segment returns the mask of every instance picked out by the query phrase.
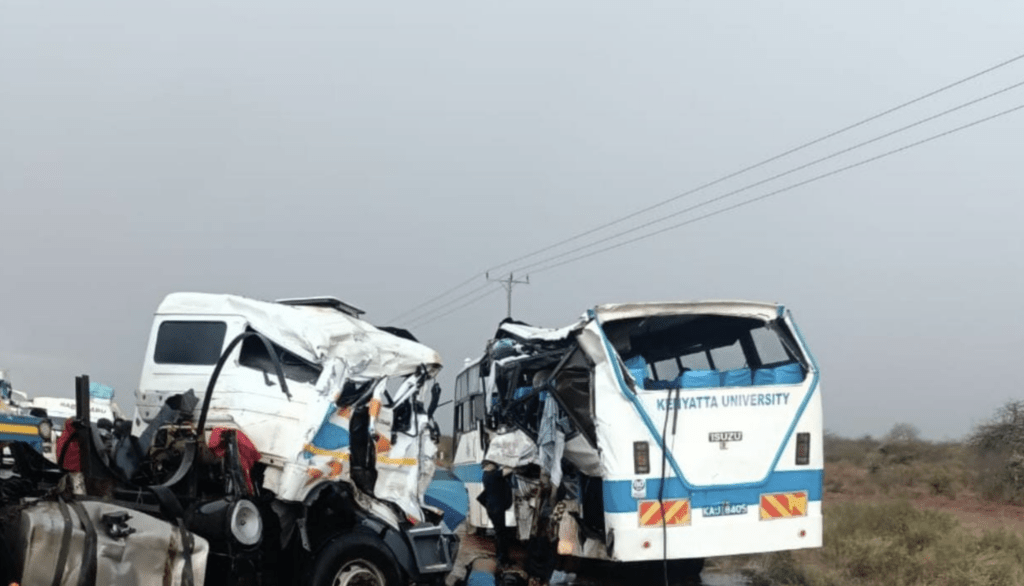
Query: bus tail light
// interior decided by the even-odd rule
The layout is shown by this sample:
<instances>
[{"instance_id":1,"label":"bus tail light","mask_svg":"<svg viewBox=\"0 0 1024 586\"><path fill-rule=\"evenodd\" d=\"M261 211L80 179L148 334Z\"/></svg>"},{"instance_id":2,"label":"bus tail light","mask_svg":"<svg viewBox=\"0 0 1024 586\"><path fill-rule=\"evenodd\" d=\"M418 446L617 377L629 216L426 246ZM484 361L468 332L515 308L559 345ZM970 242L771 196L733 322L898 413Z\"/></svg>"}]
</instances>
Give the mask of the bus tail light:
<instances>
[{"instance_id":1,"label":"bus tail light","mask_svg":"<svg viewBox=\"0 0 1024 586\"><path fill-rule=\"evenodd\" d=\"M796 465L808 465L810 458L810 433L806 432L801 432L797 434L796 451Z\"/></svg>"},{"instance_id":2,"label":"bus tail light","mask_svg":"<svg viewBox=\"0 0 1024 586\"><path fill-rule=\"evenodd\" d=\"M633 450L634 468L635 474L648 474L650 471L649 446L648 442L644 441L633 442Z\"/></svg>"}]
</instances>

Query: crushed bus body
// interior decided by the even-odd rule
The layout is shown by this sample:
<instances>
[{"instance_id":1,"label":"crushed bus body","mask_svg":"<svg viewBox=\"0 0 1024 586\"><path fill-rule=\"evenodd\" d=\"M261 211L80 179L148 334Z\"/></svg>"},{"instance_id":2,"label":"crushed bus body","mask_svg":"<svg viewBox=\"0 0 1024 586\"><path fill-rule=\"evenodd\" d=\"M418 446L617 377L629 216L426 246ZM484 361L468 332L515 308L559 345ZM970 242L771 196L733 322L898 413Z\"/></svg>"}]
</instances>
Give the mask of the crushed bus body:
<instances>
[{"instance_id":1,"label":"crushed bus body","mask_svg":"<svg viewBox=\"0 0 1024 586\"><path fill-rule=\"evenodd\" d=\"M132 420L92 421L88 377L76 381L76 417L69 421L57 446L58 468L19 449L12 474L2 478L5 520L0 546L10 582L73 584L85 573L85 583L152 584L364 584L380 586L438 582L451 569L458 541L442 521L442 512L424 504L424 492L432 477L438 430L432 416L441 389L432 380L441 367L440 356L403 330L375 327L360 319L358 310L331 298L263 302L231 295L179 293L168 296L155 312ZM49 555L51 564L35 563Z\"/></svg>"},{"instance_id":2,"label":"crushed bus body","mask_svg":"<svg viewBox=\"0 0 1024 586\"><path fill-rule=\"evenodd\" d=\"M626 562L667 562L673 575L698 573L705 557L817 547L822 543L822 416L818 369L789 312L779 305L749 302L603 304L587 312L577 322L559 329L536 328L510 320L503 321L480 359L469 362L457 378L455 393L455 471L471 492L470 524L495 528L500 564L509 539L529 541L528 573L544 581L562 556Z\"/></svg>"}]
</instances>

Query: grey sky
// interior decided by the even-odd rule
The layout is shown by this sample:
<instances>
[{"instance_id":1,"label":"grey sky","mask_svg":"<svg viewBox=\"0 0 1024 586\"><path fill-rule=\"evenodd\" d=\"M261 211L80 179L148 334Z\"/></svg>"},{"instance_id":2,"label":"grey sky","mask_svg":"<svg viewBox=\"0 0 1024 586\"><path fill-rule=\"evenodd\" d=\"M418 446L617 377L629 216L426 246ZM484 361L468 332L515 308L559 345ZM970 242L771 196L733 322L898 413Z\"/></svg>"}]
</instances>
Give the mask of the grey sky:
<instances>
[{"instance_id":1,"label":"grey sky","mask_svg":"<svg viewBox=\"0 0 1024 586\"><path fill-rule=\"evenodd\" d=\"M371 321L386 320L476 272L708 181L1024 52L1019 29L1024 6L1007 2L968 5L962 2L504 3L179 2L157 6L133 2L73 4L8 1L0 4L0 363L11 371L16 387L38 395L71 395L74 374L86 372L117 387L121 405L131 405L152 313L163 294L183 290L237 293L259 298L331 293L367 310ZM734 297L783 302L793 310L822 366L827 428L849 435L883 433L896 421L914 422L929 438L958 437L1024 389L1018 354L1024 342L1022 219L1024 110L881 161L639 243L531 277L532 285L515 289L516 316L537 325L563 325L597 302ZM1024 61L743 178L679 201L668 213L1024 79ZM465 357L478 354L504 312L504 298L496 295L415 331L446 358L448 382ZM1021 89L772 185L776 188L1024 102Z\"/></svg>"}]
</instances>

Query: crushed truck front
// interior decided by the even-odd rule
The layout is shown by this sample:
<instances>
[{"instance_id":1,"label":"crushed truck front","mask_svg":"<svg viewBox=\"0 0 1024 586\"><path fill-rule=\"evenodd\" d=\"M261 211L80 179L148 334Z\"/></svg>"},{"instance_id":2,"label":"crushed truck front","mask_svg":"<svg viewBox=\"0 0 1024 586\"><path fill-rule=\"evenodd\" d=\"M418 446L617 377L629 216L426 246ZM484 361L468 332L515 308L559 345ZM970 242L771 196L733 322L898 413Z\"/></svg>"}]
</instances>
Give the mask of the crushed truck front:
<instances>
[{"instance_id":1,"label":"crushed truck front","mask_svg":"<svg viewBox=\"0 0 1024 586\"><path fill-rule=\"evenodd\" d=\"M362 320L345 304L291 300L286 303L270 303L229 295L181 293L169 295L157 310L146 352L132 425L135 434L145 438L147 428L160 424L160 414L168 398L194 391L197 401L196 414L209 441L230 429L259 454L249 471L256 492L273 495L281 546L293 539L313 558L347 532L383 535L380 545L410 580L428 581L450 569L457 541L423 497L433 472L438 430L425 404L437 390L429 385L442 366L439 355L402 330L385 331ZM342 513L321 509L342 496L352 510ZM341 526L332 528L325 520L336 514ZM317 565L314 578L323 573Z\"/></svg>"}]
</instances>

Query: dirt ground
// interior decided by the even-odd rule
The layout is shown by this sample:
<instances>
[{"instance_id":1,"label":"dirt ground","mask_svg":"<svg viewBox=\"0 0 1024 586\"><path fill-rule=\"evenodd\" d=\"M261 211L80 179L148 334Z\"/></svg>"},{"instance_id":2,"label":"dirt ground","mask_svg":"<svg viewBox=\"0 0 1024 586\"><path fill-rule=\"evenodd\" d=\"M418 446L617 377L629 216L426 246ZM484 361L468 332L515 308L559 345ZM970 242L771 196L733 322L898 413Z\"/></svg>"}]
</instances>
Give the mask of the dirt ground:
<instances>
[{"instance_id":1,"label":"dirt ground","mask_svg":"<svg viewBox=\"0 0 1024 586\"><path fill-rule=\"evenodd\" d=\"M488 537L472 534L467 535L464 523L456 531L461 540L459 554L453 571L446 580L446 584L450 586L464 581L469 567L474 571L484 571L493 573L496 569L493 539ZM626 575L605 563L581 560L572 564L572 568L566 568L573 576L571 586L636 586L647 581L635 575ZM688 582L686 586L745 586L749 582L734 568L723 569L711 561L700 577ZM522 566L527 553L519 543L512 547L511 556L518 566Z\"/></svg>"}]
</instances>

